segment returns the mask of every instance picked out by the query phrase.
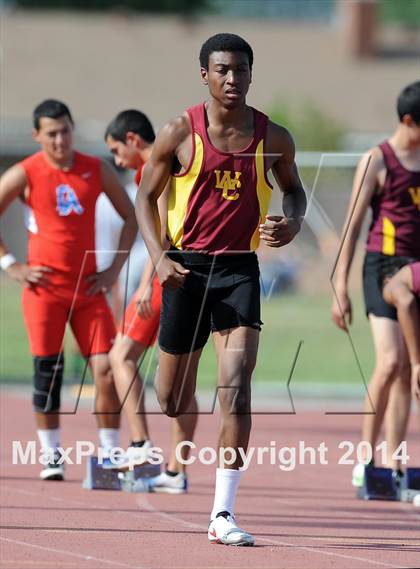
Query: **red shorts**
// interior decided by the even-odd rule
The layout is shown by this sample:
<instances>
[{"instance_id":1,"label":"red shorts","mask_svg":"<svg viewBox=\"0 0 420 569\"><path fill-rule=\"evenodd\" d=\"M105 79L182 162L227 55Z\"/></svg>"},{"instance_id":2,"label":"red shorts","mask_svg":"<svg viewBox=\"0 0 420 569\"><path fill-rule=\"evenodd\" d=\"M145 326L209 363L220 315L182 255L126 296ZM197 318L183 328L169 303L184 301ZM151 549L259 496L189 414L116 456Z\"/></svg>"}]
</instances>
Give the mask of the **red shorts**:
<instances>
[{"instance_id":1,"label":"red shorts","mask_svg":"<svg viewBox=\"0 0 420 569\"><path fill-rule=\"evenodd\" d=\"M24 318L28 333L32 356L46 356L58 354L62 351L66 324L69 323L83 356L87 357L91 355L109 352L116 334L115 324L110 308L103 293L93 296L89 296L85 294L75 295L73 290L67 287L45 288L37 286L23 289L22 302Z\"/></svg>"},{"instance_id":2,"label":"red shorts","mask_svg":"<svg viewBox=\"0 0 420 569\"><path fill-rule=\"evenodd\" d=\"M162 299L162 288L156 275L152 282L152 294L151 303L152 315L147 318L141 317L137 312L137 303L134 295L128 305L122 321L119 328L120 333L130 338L136 342L145 346L150 347L155 343L158 333L160 318L160 311Z\"/></svg>"}]
</instances>

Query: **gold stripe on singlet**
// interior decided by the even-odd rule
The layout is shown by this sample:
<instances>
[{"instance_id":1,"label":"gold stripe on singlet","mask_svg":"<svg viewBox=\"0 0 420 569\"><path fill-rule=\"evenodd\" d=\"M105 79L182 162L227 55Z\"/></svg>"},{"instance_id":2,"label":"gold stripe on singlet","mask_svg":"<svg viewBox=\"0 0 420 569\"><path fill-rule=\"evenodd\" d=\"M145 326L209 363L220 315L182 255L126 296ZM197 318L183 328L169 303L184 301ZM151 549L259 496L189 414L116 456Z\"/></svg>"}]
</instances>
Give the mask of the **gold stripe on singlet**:
<instances>
[{"instance_id":1,"label":"gold stripe on singlet","mask_svg":"<svg viewBox=\"0 0 420 569\"><path fill-rule=\"evenodd\" d=\"M187 213L189 198L200 173L204 154L203 147L203 143L199 135L195 133L194 138L195 146L194 155L192 159L190 167L187 172L176 176L171 176L170 183L170 188L168 204L168 215L167 228L168 236L173 246L182 250L182 241L184 233L184 225Z\"/></svg>"},{"instance_id":2,"label":"gold stripe on singlet","mask_svg":"<svg viewBox=\"0 0 420 569\"><path fill-rule=\"evenodd\" d=\"M395 255L395 242L396 230L395 226L389 218L385 217L383 219L383 243L382 250L383 254L392 256Z\"/></svg>"}]
</instances>

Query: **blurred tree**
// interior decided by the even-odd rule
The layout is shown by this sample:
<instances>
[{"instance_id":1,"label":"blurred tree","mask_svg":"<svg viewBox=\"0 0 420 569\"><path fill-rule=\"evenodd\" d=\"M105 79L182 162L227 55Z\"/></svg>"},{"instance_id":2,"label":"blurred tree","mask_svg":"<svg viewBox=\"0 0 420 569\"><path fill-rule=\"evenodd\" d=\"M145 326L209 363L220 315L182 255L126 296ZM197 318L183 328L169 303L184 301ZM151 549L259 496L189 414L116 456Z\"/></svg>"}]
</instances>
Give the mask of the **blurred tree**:
<instances>
[{"instance_id":1,"label":"blurred tree","mask_svg":"<svg viewBox=\"0 0 420 569\"><path fill-rule=\"evenodd\" d=\"M402 24L408 28L419 28L420 24L420 0L380 0L379 5L381 17L385 23L391 23Z\"/></svg>"},{"instance_id":2,"label":"blurred tree","mask_svg":"<svg viewBox=\"0 0 420 569\"><path fill-rule=\"evenodd\" d=\"M267 113L272 121L285 127L291 132L296 144L296 148L300 151L332 151L341 149L341 141L345 131L342 125L341 125L309 101L293 106L281 100L274 103L267 111Z\"/></svg>"},{"instance_id":3,"label":"blurred tree","mask_svg":"<svg viewBox=\"0 0 420 569\"><path fill-rule=\"evenodd\" d=\"M126 9L144 12L155 13L183 13L187 14L201 11L209 6L209 0L17 0L16 4L18 7L34 9L43 8L41 9L93 10Z\"/></svg>"}]
</instances>

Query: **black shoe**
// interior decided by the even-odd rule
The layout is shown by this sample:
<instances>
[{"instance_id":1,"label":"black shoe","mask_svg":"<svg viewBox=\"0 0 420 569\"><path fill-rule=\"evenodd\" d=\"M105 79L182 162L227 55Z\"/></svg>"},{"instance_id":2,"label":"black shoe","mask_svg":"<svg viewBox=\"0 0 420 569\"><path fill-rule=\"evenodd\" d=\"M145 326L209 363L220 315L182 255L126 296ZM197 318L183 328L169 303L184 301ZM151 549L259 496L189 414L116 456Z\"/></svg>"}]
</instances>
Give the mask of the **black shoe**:
<instances>
[{"instance_id":1,"label":"black shoe","mask_svg":"<svg viewBox=\"0 0 420 569\"><path fill-rule=\"evenodd\" d=\"M61 456L59 453L55 453L51 460L48 464L44 466L43 470L40 473L40 478L44 480L54 480L59 481L64 480L64 464L59 462Z\"/></svg>"}]
</instances>

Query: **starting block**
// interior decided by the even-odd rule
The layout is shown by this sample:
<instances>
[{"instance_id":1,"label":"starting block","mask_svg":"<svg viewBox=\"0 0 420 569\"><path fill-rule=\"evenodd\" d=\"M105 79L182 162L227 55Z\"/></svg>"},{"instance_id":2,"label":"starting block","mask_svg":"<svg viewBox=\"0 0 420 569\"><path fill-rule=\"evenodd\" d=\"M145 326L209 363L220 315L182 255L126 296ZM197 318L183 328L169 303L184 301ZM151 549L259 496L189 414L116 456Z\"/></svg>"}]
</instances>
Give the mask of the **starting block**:
<instances>
[{"instance_id":1,"label":"starting block","mask_svg":"<svg viewBox=\"0 0 420 569\"><path fill-rule=\"evenodd\" d=\"M364 482L362 487L358 491L358 498L366 500L382 500L395 501L400 500L400 483L396 481L393 475L393 470L390 468L386 468L370 466L366 466L364 474Z\"/></svg>"},{"instance_id":2,"label":"starting block","mask_svg":"<svg viewBox=\"0 0 420 569\"><path fill-rule=\"evenodd\" d=\"M160 474L160 465L154 465L146 463L126 472L120 472L117 470L103 469L98 462L98 458L94 456L90 456L87 462L87 468L86 477L82 485L83 489L96 490L115 490L119 491L126 487L132 486L137 480L141 480L153 477ZM125 483L126 478L127 482Z\"/></svg>"},{"instance_id":3,"label":"starting block","mask_svg":"<svg viewBox=\"0 0 420 569\"><path fill-rule=\"evenodd\" d=\"M146 493L150 491L150 481L151 477L142 475L136 477L136 471L127 471L127 472L119 474L121 490L125 492L134 493ZM158 472L156 475L160 473Z\"/></svg>"},{"instance_id":4,"label":"starting block","mask_svg":"<svg viewBox=\"0 0 420 569\"><path fill-rule=\"evenodd\" d=\"M407 468L401 481L401 495L400 499L404 502L412 502L415 496L420 493L420 468Z\"/></svg>"}]
</instances>

